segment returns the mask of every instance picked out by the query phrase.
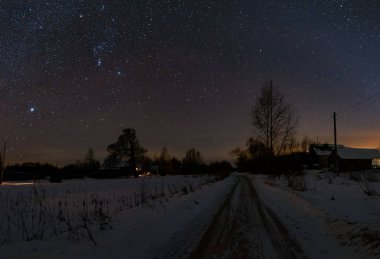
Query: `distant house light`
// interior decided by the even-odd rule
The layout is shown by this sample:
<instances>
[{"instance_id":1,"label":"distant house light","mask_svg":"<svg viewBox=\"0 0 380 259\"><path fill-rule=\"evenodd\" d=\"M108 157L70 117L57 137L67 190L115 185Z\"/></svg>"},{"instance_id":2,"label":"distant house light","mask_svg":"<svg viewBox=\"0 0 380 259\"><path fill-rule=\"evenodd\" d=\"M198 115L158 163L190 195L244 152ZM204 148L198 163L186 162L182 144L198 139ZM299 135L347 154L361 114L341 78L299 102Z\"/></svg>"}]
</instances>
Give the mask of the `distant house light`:
<instances>
[{"instance_id":1,"label":"distant house light","mask_svg":"<svg viewBox=\"0 0 380 259\"><path fill-rule=\"evenodd\" d=\"M380 158L373 158L372 161L372 167L376 169L379 169L380 167Z\"/></svg>"}]
</instances>

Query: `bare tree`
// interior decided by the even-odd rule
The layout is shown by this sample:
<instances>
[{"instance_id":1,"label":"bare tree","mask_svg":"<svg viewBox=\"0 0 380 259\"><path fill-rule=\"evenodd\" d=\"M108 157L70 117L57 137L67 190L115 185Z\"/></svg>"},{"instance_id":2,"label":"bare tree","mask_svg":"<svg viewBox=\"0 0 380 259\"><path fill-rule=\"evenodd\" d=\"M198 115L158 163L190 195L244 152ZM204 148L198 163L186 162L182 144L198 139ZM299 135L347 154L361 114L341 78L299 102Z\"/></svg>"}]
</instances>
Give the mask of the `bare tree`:
<instances>
[{"instance_id":1,"label":"bare tree","mask_svg":"<svg viewBox=\"0 0 380 259\"><path fill-rule=\"evenodd\" d=\"M285 146L292 142L298 122L298 117L291 105L285 102L283 93L282 95L276 87L273 86L272 80L261 89L261 94L252 108L251 115L253 125L257 131L257 138L263 141L268 151L272 156L281 154L284 150Z\"/></svg>"},{"instance_id":2,"label":"bare tree","mask_svg":"<svg viewBox=\"0 0 380 259\"><path fill-rule=\"evenodd\" d=\"M290 154L295 152L299 152L300 150L300 145L296 138L295 137L293 133L293 136L292 136L287 140L285 145L281 153L286 154Z\"/></svg>"},{"instance_id":3,"label":"bare tree","mask_svg":"<svg viewBox=\"0 0 380 259\"><path fill-rule=\"evenodd\" d=\"M310 145L314 143L309 137L305 136L302 140L300 146L301 144L301 148L302 152L306 152L304 153L308 152L309 148Z\"/></svg>"},{"instance_id":4,"label":"bare tree","mask_svg":"<svg viewBox=\"0 0 380 259\"><path fill-rule=\"evenodd\" d=\"M183 170L187 173L199 173L200 168L203 163L203 159L201 153L197 149L193 148L192 148L186 152L185 156L182 161L183 166Z\"/></svg>"},{"instance_id":5,"label":"bare tree","mask_svg":"<svg viewBox=\"0 0 380 259\"><path fill-rule=\"evenodd\" d=\"M94 150L91 148L89 148L86 154L84 159L83 166L86 172L87 173L91 173L100 168L100 162L95 159L94 156Z\"/></svg>"},{"instance_id":6,"label":"bare tree","mask_svg":"<svg viewBox=\"0 0 380 259\"><path fill-rule=\"evenodd\" d=\"M161 150L160 157L159 155L159 160L167 162L170 161L171 158L168 152L168 149L164 146Z\"/></svg>"},{"instance_id":7,"label":"bare tree","mask_svg":"<svg viewBox=\"0 0 380 259\"><path fill-rule=\"evenodd\" d=\"M156 159L156 163L159 165L159 169L160 173L161 174L165 175L170 173L171 171L172 173L171 162L172 157L169 155L168 150L165 146L161 149L161 151L160 155L158 159Z\"/></svg>"},{"instance_id":8,"label":"bare tree","mask_svg":"<svg viewBox=\"0 0 380 259\"><path fill-rule=\"evenodd\" d=\"M248 151L248 155L250 159L261 159L267 157L268 153L267 155L268 150L264 144L263 143L263 142L257 139L251 138L249 138L246 144L248 148L247 151Z\"/></svg>"}]
</instances>

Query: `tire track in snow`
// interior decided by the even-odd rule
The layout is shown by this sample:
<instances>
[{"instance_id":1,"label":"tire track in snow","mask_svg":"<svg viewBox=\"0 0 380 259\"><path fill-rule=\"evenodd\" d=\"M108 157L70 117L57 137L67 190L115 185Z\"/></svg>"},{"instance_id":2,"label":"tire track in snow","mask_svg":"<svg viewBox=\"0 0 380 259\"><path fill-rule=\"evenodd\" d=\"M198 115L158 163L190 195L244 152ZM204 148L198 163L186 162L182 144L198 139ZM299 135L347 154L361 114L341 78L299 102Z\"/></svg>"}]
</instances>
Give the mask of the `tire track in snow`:
<instances>
[{"instance_id":1,"label":"tire track in snow","mask_svg":"<svg viewBox=\"0 0 380 259\"><path fill-rule=\"evenodd\" d=\"M232 190L223 194L223 197L219 197L217 200L217 204L223 204L221 205L217 205L213 208L216 208L213 213L209 211L206 212L202 215L210 218L206 221L203 219L201 220L197 217L191 220L187 227L172 237L171 240L160 247L160 250L155 253L156 254L155 259L183 258L187 258L191 253L195 246L199 243L201 238L203 234L207 229L211 221L218 212L219 206L223 207L231 194L236 187L237 181L230 185ZM161 252L164 251L164 254Z\"/></svg>"},{"instance_id":2,"label":"tire track in snow","mask_svg":"<svg viewBox=\"0 0 380 259\"><path fill-rule=\"evenodd\" d=\"M305 258L297 243L291 239L286 229L273 211L263 206L251 182L248 177L238 176L238 182L228 196L202 238L198 246L194 249L189 258Z\"/></svg>"},{"instance_id":3,"label":"tire track in snow","mask_svg":"<svg viewBox=\"0 0 380 259\"><path fill-rule=\"evenodd\" d=\"M253 185L247 177L243 177L249 182L250 189L250 193L252 197L255 201L257 206L266 230L273 245L276 251L278 258L306 258L303 253L298 243L290 237L288 231L277 215L268 207L263 205L260 200L258 195Z\"/></svg>"}]
</instances>

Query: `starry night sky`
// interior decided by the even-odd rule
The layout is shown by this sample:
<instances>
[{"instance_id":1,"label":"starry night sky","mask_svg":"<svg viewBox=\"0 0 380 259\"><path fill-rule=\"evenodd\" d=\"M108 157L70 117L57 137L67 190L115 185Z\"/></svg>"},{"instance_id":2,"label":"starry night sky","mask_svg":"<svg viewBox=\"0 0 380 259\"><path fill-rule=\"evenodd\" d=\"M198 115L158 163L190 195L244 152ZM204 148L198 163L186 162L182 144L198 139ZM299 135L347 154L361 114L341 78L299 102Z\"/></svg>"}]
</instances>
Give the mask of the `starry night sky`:
<instances>
[{"instance_id":1,"label":"starry night sky","mask_svg":"<svg viewBox=\"0 0 380 259\"><path fill-rule=\"evenodd\" d=\"M94 148L96 157L102 160L106 155L106 146L116 141L123 128L132 127L136 129L141 144L153 155L166 145L171 154L181 158L187 149L194 147L200 150L206 161L229 158L228 151L238 146L244 146L246 140L252 133L249 112L261 88L270 78L300 113L299 137L308 136L321 142L332 141L332 112L338 112L338 140L340 144L362 147L379 147L380 143L380 4L376 1L288 1L252 0L220 1L150 0L100 1L58 0L54 1L24 0L2 0L0 4L0 138L6 137L8 147L7 162L37 161L61 164L83 158L89 146Z\"/></svg>"}]
</instances>

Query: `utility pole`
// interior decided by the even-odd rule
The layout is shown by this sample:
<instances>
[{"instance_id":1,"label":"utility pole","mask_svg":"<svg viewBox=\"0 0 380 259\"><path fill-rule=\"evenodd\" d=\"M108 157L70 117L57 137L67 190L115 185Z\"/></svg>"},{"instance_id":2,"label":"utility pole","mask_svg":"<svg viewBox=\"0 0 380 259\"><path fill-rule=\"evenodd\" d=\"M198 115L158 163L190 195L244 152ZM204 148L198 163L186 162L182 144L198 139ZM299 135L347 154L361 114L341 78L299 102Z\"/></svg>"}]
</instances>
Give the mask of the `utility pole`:
<instances>
[{"instance_id":1,"label":"utility pole","mask_svg":"<svg viewBox=\"0 0 380 259\"><path fill-rule=\"evenodd\" d=\"M337 146L337 137L336 120L336 112L333 113L334 125L334 149L335 155L334 153L335 157L335 167L336 173L339 173L338 157Z\"/></svg>"}]
</instances>

